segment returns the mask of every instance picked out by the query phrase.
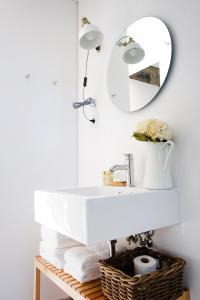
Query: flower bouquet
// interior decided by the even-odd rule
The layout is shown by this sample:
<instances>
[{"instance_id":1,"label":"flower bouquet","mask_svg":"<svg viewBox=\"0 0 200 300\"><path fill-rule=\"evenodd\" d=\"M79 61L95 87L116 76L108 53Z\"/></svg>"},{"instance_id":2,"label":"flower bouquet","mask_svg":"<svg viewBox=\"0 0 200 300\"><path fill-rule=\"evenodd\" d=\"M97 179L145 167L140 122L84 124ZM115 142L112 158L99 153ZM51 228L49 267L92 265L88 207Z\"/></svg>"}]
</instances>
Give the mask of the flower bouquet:
<instances>
[{"instance_id":1,"label":"flower bouquet","mask_svg":"<svg viewBox=\"0 0 200 300\"><path fill-rule=\"evenodd\" d=\"M134 136L136 140L141 141L150 141L155 143L156 142L166 142L172 139L172 131L168 124L164 122L157 119L148 119L148 120L141 122L137 125L136 129L133 134L133 138Z\"/></svg>"},{"instance_id":2,"label":"flower bouquet","mask_svg":"<svg viewBox=\"0 0 200 300\"><path fill-rule=\"evenodd\" d=\"M145 142L146 146L146 157L144 177L143 183L143 187L149 189L169 189L173 187L170 171L169 161L174 148L174 144L172 140L172 131L168 124L164 122L157 119L149 119L138 124L135 131L134 130L133 136L136 140Z\"/></svg>"}]
</instances>

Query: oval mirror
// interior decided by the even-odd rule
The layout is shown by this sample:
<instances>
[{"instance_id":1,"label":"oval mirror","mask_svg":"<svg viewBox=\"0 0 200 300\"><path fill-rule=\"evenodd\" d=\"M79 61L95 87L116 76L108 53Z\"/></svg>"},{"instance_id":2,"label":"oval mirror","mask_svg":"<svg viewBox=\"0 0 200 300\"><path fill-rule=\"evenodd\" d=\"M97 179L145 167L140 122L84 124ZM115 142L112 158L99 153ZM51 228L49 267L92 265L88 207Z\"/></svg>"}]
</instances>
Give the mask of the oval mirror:
<instances>
[{"instance_id":1,"label":"oval mirror","mask_svg":"<svg viewBox=\"0 0 200 300\"><path fill-rule=\"evenodd\" d=\"M136 111L144 107L153 100L163 85L167 75L170 66L172 50L172 44L170 35L167 27L160 19L153 17L146 17L136 21L132 24L121 34L116 42L110 58L108 69L107 79L109 96L113 104L121 110L129 112Z\"/></svg>"}]
</instances>

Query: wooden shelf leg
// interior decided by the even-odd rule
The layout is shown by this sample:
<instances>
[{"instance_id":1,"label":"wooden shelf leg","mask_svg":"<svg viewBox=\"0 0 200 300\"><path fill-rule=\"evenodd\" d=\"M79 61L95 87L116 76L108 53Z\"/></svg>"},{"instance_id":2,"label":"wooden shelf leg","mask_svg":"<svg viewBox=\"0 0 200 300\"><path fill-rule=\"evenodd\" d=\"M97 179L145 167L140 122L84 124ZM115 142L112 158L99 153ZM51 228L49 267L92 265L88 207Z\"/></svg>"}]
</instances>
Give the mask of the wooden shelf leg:
<instances>
[{"instance_id":1,"label":"wooden shelf leg","mask_svg":"<svg viewBox=\"0 0 200 300\"><path fill-rule=\"evenodd\" d=\"M176 300L190 300L190 294L189 290L184 290L183 295Z\"/></svg>"},{"instance_id":2,"label":"wooden shelf leg","mask_svg":"<svg viewBox=\"0 0 200 300\"><path fill-rule=\"evenodd\" d=\"M37 267L35 263L34 270L34 296L33 300L40 300L40 287L41 273L39 269Z\"/></svg>"},{"instance_id":3,"label":"wooden shelf leg","mask_svg":"<svg viewBox=\"0 0 200 300\"><path fill-rule=\"evenodd\" d=\"M187 290L184 292L183 299L184 300L190 300L190 295L189 290Z\"/></svg>"}]
</instances>

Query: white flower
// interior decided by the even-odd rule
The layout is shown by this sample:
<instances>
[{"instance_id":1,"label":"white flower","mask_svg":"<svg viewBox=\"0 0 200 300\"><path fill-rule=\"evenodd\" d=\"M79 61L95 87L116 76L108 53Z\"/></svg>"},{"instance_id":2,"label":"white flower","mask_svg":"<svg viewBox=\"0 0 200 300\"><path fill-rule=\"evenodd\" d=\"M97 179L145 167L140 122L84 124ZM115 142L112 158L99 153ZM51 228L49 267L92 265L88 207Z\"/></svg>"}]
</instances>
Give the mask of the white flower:
<instances>
[{"instance_id":1,"label":"white flower","mask_svg":"<svg viewBox=\"0 0 200 300\"><path fill-rule=\"evenodd\" d=\"M138 133L145 136L151 140L152 141L158 141L160 142L173 139L172 138L172 131L168 124L164 122L157 119L149 119L149 120L141 122L137 125L135 133L137 134Z\"/></svg>"},{"instance_id":2,"label":"white flower","mask_svg":"<svg viewBox=\"0 0 200 300\"><path fill-rule=\"evenodd\" d=\"M138 124L136 128L136 132L142 134L146 134L147 133L148 119L147 121L143 121L139 123Z\"/></svg>"},{"instance_id":3,"label":"white flower","mask_svg":"<svg viewBox=\"0 0 200 300\"><path fill-rule=\"evenodd\" d=\"M158 139L162 141L165 140L171 140L172 138L172 131L166 123L160 130L156 137Z\"/></svg>"},{"instance_id":4,"label":"white flower","mask_svg":"<svg viewBox=\"0 0 200 300\"><path fill-rule=\"evenodd\" d=\"M163 128L165 124L162 122L156 119L151 119L149 120L148 121L147 132L147 136L151 138L152 140L156 140L156 138L159 138L159 134L162 129Z\"/></svg>"}]
</instances>

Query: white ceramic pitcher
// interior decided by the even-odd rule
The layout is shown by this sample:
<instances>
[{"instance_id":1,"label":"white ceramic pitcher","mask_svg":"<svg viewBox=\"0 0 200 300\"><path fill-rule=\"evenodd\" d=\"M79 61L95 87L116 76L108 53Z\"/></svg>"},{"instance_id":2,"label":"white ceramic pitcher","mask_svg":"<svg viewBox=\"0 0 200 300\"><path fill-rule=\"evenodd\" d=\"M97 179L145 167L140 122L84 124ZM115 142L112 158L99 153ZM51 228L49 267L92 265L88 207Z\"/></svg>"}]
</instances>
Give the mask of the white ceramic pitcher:
<instances>
[{"instance_id":1,"label":"white ceramic pitcher","mask_svg":"<svg viewBox=\"0 0 200 300\"><path fill-rule=\"evenodd\" d=\"M144 177L143 187L147 189L169 189L173 187L172 179L171 178L169 161L175 146L173 142L172 141L169 141L165 142L159 142L155 143L151 142L145 142L146 146L146 159Z\"/></svg>"}]
</instances>

